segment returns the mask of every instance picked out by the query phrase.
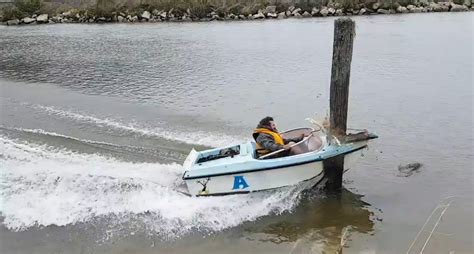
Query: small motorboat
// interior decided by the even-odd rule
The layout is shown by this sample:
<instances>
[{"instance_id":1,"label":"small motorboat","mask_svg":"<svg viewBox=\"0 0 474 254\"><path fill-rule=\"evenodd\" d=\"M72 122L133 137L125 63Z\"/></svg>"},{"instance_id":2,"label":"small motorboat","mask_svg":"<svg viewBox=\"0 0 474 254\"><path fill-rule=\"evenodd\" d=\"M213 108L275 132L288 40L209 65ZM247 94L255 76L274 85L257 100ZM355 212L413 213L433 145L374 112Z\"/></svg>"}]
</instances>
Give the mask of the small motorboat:
<instances>
[{"instance_id":1,"label":"small motorboat","mask_svg":"<svg viewBox=\"0 0 474 254\"><path fill-rule=\"evenodd\" d=\"M281 133L283 138L290 138L299 137L303 134L307 137L293 145L289 151L280 150L258 157L256 151L256 143L252 141L237 145L206 150L198 152L193 149L186 159L183 165L185 171L182 178L186 183L189 194L193 196L223 195L230 194L239 194L271 189L297 184L301 182L311 180L317 183L324 177L323 160L344 154L344 170L348 169L356 158L360 157L369 140L377 137L376 135L365 133L362 138L353 138L341 143L333 136L330 142L327 134L322 129L316 130L312 128L298 128ZM286 156L279 156L285 152Z\"/></svg>"}]
</instances>

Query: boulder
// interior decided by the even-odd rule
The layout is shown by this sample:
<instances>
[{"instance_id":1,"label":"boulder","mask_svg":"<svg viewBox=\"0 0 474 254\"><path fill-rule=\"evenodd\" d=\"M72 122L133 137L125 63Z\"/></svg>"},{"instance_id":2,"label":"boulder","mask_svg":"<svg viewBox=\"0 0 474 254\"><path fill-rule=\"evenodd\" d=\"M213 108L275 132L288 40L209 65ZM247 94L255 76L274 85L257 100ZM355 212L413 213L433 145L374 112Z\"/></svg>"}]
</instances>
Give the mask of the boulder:
<instances>
[{"instance_id":1,"label":"boulder","mask_svg":"<svg viewBox=\"0 0 474 254\"><path fill-rule=\"evenodd\" d=\"M398 6L396 10L398 13L408 13L408 9L406 7L402 6Z\"/></svg>"},{"instance_id":2,"label":"boulder","mask_svg":"<svg viewBox=\"0 0 474 254\"><path fill-rule=\"evenodd\" d=\"M138 20L138 16L135 15L135 16L130 17L128 20L131 22L137 22Z\"/></svg>"},{"instance_id":3,"label":"boulder","mask_svg":"<svg viewBox=\"0 0 474 254\"><path fill-rule=\"evenodd\" d=\"M467 6L455 4L453 3L451 3L451 7L450 11L453 12L458 12L467 11L470 9Z\"/></svg>"},{"instance_id":4,"label":"boulder","mask_svg":"<svg viewBox=\"0 0 474 254\"><path fill-rule=\"evenodd\" d=\"M246 18L246 16L242 14L241 14L237 17L239 17L239 19L245 20Z\"/></svg>"},{"instance_id":5,"label":"boulder","mask_svg":"<svg viewBox=\"0 0 474 254\"><path fill-rule=\"evenodd\" d=\"M289 17L291 16L291 11L286 11L285 14L288 18Z\"/></svg>"},{"instance_id":6,"label":"boulder","mask_svg":"<svg viewBox=\"0 0 474 254\"><path fill-rule=\"evenodd\" d=\"M99 17L98 19L97 17L97 22L106 22L107 21L105 17Z\"/></svg>"},{"instance_id":7,"label":"boulder","mask_svg":"<svg viewBox=\"0 0 474 254\"><path fill-rule=\"evenodd\" d=\"M294 6L290 6L288 9L288 10L290 13L294 11L295 9L295 7Z\"/></svg>"},{"instance_id":8,"label":"boulder","mask_svg":"<svg viewBox=\"0 0 474 254\"><path fill-rule=\"evenodd\" d=\"M153 16L159 16L161 12L159 10L155 9L152 11ZM123 14L122 16L124 16Z\"/></svg>"},{"instance_id":9,"label":"boulder","mask_svg":"<svg viewBox=\"0 0 474 254\"><path fill-rule=\"evenodd\" d=\"M48 14L43 14L39 15L36 19L37 22L40 23L47 23L48 21Z\"/></svg>"},{"instance_id":10,"label":"boulder","mask_svg":"<svg viewBox=\"0 0 474 254\"><path fill-rule=\"evenodd\" d=\"M165 12L161 12L159 15L161 19L166 19L167 17L167 12L163 11Z\"/></svg>"},{"instance_id":11,"label":"boulder","mask_svg":"<svg viewBox=\"0 0 474 254\"><path fill-rule=\"evenodd\" d=\"M271 5L269 6L268 6L265 8L264 13L276 13L276 7L275 5Z\"/></svg>"},{"instance_id":12,"label":"boulder","mask_svg":"<svg viewBox=\"0 0 474 254\"><path fill-rule=\"evenodd\" d=\"M6 23L6 25L10 26L13 25L18 25L20 22L20 20L16 19L11 19L13 20L8 20Z\"/></svg>"},{"instance_id":13,"label":"boulder","mask_svg":"<svg viewBox=\"0 0 474 254\"><path fill-rule=\"evenodd\" d=\"M363 15L368 11L364 8L362 8L360 9L358 14L361 15Z\"/></svg>"},{"instance_id":14,"label":"boulder","mask_svg":"<svg viewBox=\"0 0 474 254\"><path fill-rule=\"evenodd\" d=\"M302 18L303 16L299 13L295 13L293 16L296 18Z\"/></svg>"},{"instance_id":15,"label":"boulder","mask_svg":"<svg viewBox=\"0 0 474 254\"><path fill-rule=\"evenodd\" d=\"M406 8L410 11L415 8L417 7L413 5L407 5Z\"/></svg>"},{"instance_id":16,"label":"boulder","mask_svg":"<svg viewBox=\"0 0 474 254\"><path fill-rule=\"evenodd\" d=\"M379 9L378 8L377 13L382 14L390 14L390 11L385 9Z\"/></svg>"},{"instance_id":17,"label":"boulder","mask_svg":"<svg viewBox=\"0 0 474 254\"><path fill-rule=\"evenodd\" d=\"M314 7L313 6L311 13L312 17L313 16L319 15L318 14L320 10L318 8Z\"/></svg>"},{"instance_id":18,"label":"boulder","mask_svg":"<svg viewBox=\"0 0 474 254\"><path fill-rule=\"evenodd\" d=\"M30 24L36 21L34 18L26 17L22 19L21 22L25 24Z\"/></svg>"},{"instance_id":19,"label":"boulder","mask_svg":"<svg viewBox=\"0 0 474 254\"><path fill-rule=\"evenodd\" d=\"M421 13L423 11L423 7L416 7L414 8L413 8L409 11L412 13Z\"/></svg>"},{"instance_id":20,"label":"boulder","mask_svg":"<svg viewBox=\"0 0 474 254\"><path fill-rule=\"evenodd\" d=\"M327 7L323 7L320 12L321 16L325 17L326 16L329 14L328 8Z\"/></svg>"},{"instance_id":21,"label":"boulder","mask_svg":"<svg viewBox=\"0 0 474 254\"><path fill-rule=\"evenodd\" d=\"M352 9L352 14L355 15L359 14L359 10L354 9L353 11Z\"/></svg>"},{"instance_id":22,"label":"boulder","mask_svg":"<svg viewBox=\"0 0 474 254\"><path fill-rule=\"evenodd\" d=\"M433 2L432 1L429 5L429 8L434 12L441 12L442 10L442 8L440 4Z\"/></svg>"},{"instance_id":23,"label":"boulder","mask_svg":"<svg viewBox=\"0 0 474 254\"><path fill-rule=\"evenodd\" d=\"M329 9L328 7L328 11L329 15L334 15L336 11L334 8L330 7Z\"/></svg>"},{"instance_id":24,"label":"boulder","mask_svg":"<svg viewBox=\"0 0 474 254\"><path fill-rule=\"evenodd\" d=\"M372 5L372 9L376 11L377 10L380 8L380 3L377 2Z\"/></svg>"},{"instance_id":25,"label":"boulder","mask_svg":"<svg viewBox=\"0 0 474 254\"><path fill-rule=\"evenodd\" d=\"M265 16L261 10L259 10L258 13L253 15L253 18L256 19L264 19L265 17Z\"/></svg>"},{"instance_id":26,"label":"boulder","mask_svg":"<svg viewBox=\"0 0 474 254\"><path fill-rule=\"evenodd\" d=\"M141 14L141 18L147 21L150 20L151 16L151 13L147 11L145 11Z\"/></svg>"},{"instance_id":27,"label":"boulder","mask_svg":"<svg viewBox=\"0 0 474 254\"><path fill-rule=\"evenodd\" d=\"M70 10L66 12L64 12L63 11L62 16L68 18L73 16L73 14L71 10Z\"/></svg>"},{"instance_id":28,"label":"boulder","mask_svg":"<svg viewBox=\"0 0 474 254\"><path fill-rule=\"evenodd\" d=\"M266 16L269 18L277 18L278 16L279 15L273 12L269 12L271 13L267 13Z\"/></svg>"},{"instance_id":29,"label":"boulder","mask_svg":"<svg viewBox=\"0 0 474 254\"><path fill-rule=\"evenodd\" d=\"M126 19L122 16L117 16L117 21L120 22L124 22L124 19Z\"/></svg>"},{"instance_id":30,"label":"boulder","mask_svg":"<svg viewBox=\"0 0 474 254\"><path fill-rule=\"evenodd\" d=\"M343 16L344 14L343 10L341 9L337 9L335 13L336 16Z\"/></svg>"},{"instance_id":31,"label":"boulder","mask_svg":"<svg viewBox=\"0 0 474 254\"><path fill-rule=\"evenodd\" d=\"M292 15L295 16L297 14L301 14L299 13L303 10L300 8L298 8L292 11Z\"/></svg>"},{"instance_id":32,"label":"boulder","mask_svg":"<svg viewBox=\"0 0 474 254\"><path fill-rule=\"evenodd\" d=\"M287 18L286 14L284 13L286 12L281 12L279 13L277 18L280 19L282 19Z\"/></svg>"},{"instance_id":33,"label":"boulder","mask_svg":"<svg viewBox=\"0 0 474 254\"><path fill-rule=\"evenodd\" d=\"M304 17L312 17L312 16L309 12L305 11L302 15Z\"/></svg>"}]
</instances>

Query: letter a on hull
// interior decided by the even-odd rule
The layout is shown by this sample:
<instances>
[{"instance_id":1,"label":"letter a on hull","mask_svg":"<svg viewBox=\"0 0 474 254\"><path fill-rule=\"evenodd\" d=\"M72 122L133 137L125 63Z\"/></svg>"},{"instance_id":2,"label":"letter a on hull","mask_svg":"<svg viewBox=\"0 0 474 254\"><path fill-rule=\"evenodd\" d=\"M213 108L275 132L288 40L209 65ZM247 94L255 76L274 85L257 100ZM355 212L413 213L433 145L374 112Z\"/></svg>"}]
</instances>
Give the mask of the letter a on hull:
<instances>
[{"instance_id":1,"label":"letter a on hull","mask_svg":"<svg viewBox=\"0 0 474 254\"><path fill-rule=\"evenodd\" d=\"M233 190L240 189L244 189L250 186L246 183L246 182L243 176L234 176L234 179Z\"/></svg>"}]
</instances>

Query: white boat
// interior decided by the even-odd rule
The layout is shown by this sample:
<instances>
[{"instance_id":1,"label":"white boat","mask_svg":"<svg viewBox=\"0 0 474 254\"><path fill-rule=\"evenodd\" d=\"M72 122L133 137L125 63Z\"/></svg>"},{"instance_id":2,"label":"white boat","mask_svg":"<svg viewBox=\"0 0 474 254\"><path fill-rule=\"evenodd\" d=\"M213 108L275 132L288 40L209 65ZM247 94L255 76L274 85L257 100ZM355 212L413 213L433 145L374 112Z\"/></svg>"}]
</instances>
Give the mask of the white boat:
<instances>
[{"instance_id":1,"label":"white boat","mask_svg":"<svg viewBox=\"0 0 474 254\"><path fill-rule=\"evenodd\" d=\"M323 160L340 155L344 155L344 168L348 170L355 158L359 157L366 147L369 140L378 136L370 134L364 139L351 142L340 143L337 139L330 143L326 134L321 131L316 131L311 128L298 128L281 133L283 138L290 138L297 137L303 134L307 135L303 140L292 146L287 156L278 157L284 150L277 151L257 158L255 142L251 141L243 144L207 150L198 152L193 149L188 156L183 165L185 171L182 177L186 184L190 195L197 196L239 194L271 189L297 184L301 182L310 180L317 182L324 177Z\"/></svg>"}]
</instances>

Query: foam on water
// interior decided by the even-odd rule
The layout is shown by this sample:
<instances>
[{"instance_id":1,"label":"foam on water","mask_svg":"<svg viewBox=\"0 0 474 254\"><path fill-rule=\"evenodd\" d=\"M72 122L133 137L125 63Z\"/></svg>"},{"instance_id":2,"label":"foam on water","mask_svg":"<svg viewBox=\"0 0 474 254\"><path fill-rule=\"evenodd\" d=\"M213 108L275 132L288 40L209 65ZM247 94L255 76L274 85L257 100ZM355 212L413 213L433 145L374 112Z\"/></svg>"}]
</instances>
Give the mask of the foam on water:
<instances>
[{"instance_id":1,"label":"foam on water","mask_svg":"<svg viewBox=\"0 0 474 254\"><path fill-rule=\"evenodd\" d=\"M122 130L146 136L153 136L166 139L173 140L185 143L216 147L225 146L231 144L236 144L244 142L249 137L236 137L221 133L212 133L198 130L190 132L182 131L173 131L158 127L143 126L143 125L135 122L129 123L124 123L116 119L108 118L101 118L87 113L79 112L74 112L70 110L59 109L51 106L38 105L34 105L34 107L50 114L83 122L87 122L102 126L106 126L115 129Z\"/></svg>"},{"instance_id":2,"label":"foam on water","mask_svg":"<svg viewBox=\"0 0 474 254\"><path fill-rule=\"evenodd\" d=\"M44 145L33 144L0 136L1 188L0 192L1 200L0 212L5 226L11 230L20 231L33 227L54 225L61 226L92 222L100 218L111 218L106 222L111 226L131 222L141 225L146 225L146 231L167 238L175 238L192 231L219 231L270 214L291 210L298 202L300 187L285 188L281 190L244 195L203 198L188 197L175 190L181 182L182 166L177 164L160 164L124 162L113 158L90 154L82 154Z\"/></svg>"}]
</instances>

